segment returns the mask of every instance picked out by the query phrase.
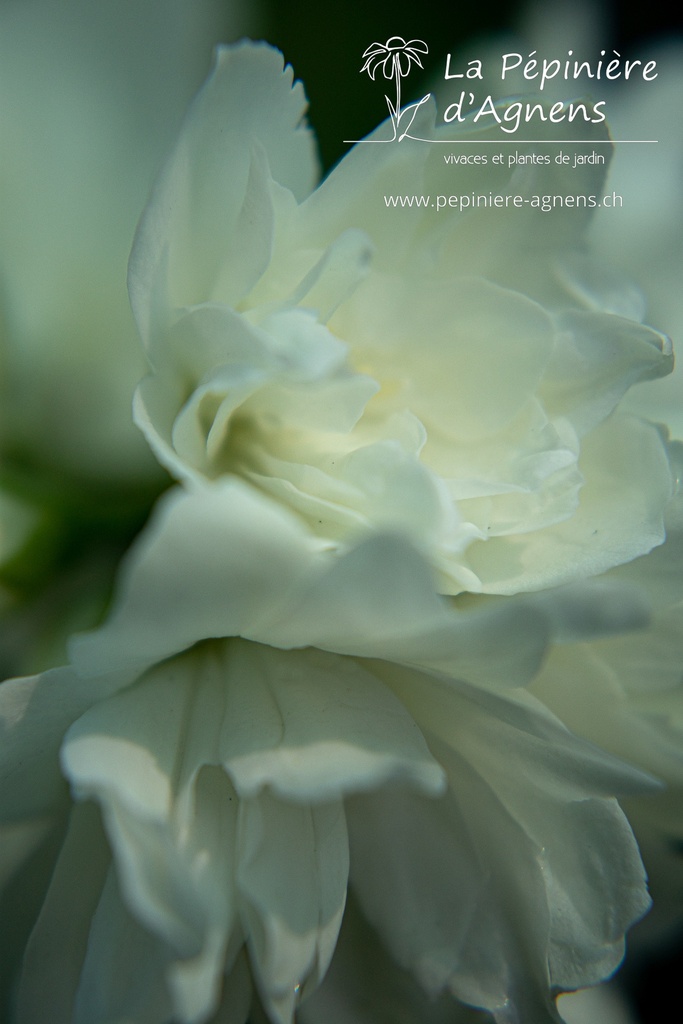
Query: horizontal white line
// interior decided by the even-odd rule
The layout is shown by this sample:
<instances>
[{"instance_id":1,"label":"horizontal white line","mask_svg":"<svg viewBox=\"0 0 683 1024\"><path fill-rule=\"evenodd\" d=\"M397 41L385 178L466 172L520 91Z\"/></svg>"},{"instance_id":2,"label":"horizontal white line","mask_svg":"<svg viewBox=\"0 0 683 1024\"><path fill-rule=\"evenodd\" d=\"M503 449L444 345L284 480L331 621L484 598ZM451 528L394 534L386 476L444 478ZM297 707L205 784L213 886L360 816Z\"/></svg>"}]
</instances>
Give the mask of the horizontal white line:
<instances>
[{"instance_id":1,"label":"horizontal white line","mask_svg":"<svg viewBox=\"0 0 683 1024\"><path fill-rule=\"evenodd\" d=\"M447 144L453 146L465 145L506 144L528 145L549 144L564 144L609 145L616 144L657 144L660 140L578 140L574 139L560 140L523 140L511 139L489 140L451 140L429 139L418 139L408 136L413 141L419 141L432 144ZM395 139L387 140L361 139L363 140L343 140L343 144L366 144L395 142Z\"/></svg>"}]
</instances>

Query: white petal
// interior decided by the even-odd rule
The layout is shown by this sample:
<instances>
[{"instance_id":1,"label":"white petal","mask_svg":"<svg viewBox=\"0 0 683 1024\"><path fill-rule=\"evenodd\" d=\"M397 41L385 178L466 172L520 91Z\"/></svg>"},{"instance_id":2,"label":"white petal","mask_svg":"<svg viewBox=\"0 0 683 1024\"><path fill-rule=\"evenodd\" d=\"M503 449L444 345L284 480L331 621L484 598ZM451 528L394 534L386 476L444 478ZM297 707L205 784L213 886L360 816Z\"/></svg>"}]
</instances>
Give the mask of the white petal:
<instances>
[{"instance_id":1,"label":"white petal","mask_svg":"<svg viewBox=\"0 0 683 1024\"><path fill-rule=\"evenodd\" d=\"M410 250L416 221L423 220L424 210L406 210L398 218L395 210L388 209L376 198L382 194L405 190L396 183L410 180L410 190L418 191L424 165L432 147L406 139L398 146L377 142L352 148L321 184L302 205L297 220L297 233L303 244L324 248L350 226L369 228L373 242L381 247L381 262L398 260ZM430 102L422 105L412 126L412 133L426 137L432 132L436 113L434 103ZM379 140L391 138L391 126L388 120L367 138Z\"/></svg>"},{"instance_id":2,"label":"white petal","mask_svg":"<svg viewBox=\"0 0 683 1024\"><path fill-rule=\"evenodd\" d=\"M221 773L201 773L204 766L215 763L211 756L210 731L205 744L201 731L215 709L212 701L192 700L193 675L173 665L158 669L148 681L92 708L67 734L62 753L63 768L79 796L95 796L103 806L113 844L127 865L128 877L123 881L126 895L139 903L151 925L166 931L173 942L187 955L194 950L211 919L224 920L229 931L230 903L230 824L235 812L231 787ZM197 856L203 845L205 855Z\"/></svg>"},{"instance_id":3,"label":"white petal","mask_svg":"<svg viewBox=\"0 0 683 1024\"><path fill-rule=\"evenodd\" d=\"M241 897L241 910L260 994L269 1015L276 1024L291 1024L297 1004L308 988L314 988L324 975L334 951L345 903L348 871L348 849L343 808L339 802L311 807L286 804L265 794L242 805L240 820L240 855L237 879Z\"/></svg>"},{"instance_id":4,"label":"white petal","mask_svg":"<svg viewBox=\"0 0 683 1024\"><path fill-rule=\"evenodd\" d=\"M668 609L683 600L683 493L677 483L677 492L665 510L665 523L666 537L665 542L645 555L611 569L608 578L625 582L644 590L656 608ZM681 463L682 448L678 442L667 446L673 479L677 482L683 478L683 467Z\"/></svg>"},{"instance_id":5,"label":"white petal","mask_svg":"<svg viewBox=\"0 0 683 1024\"><path fill-rule=\"evenodd\" d=\"M252 440L251 450L238 465L243 477L302 516L316 535L345 546L354 543L369 530L397 531L421 540L426 548L444 539L456 550L465 546L471 532L466 526L464 538L444 484L395 439L366 444L352 435L344 439L332 435L298 434L276 424L270 437L264 438L262 445ZM353 388L354 404L358 403L366 387Z\"/></svg>"},{"instance_id":6,"label":"white petal","mask_svg":"<svg viewBox=\"0 0 683 1024\"><path fill-rule=\"evenodd\" d=\"M309 649L302 651L279 651L257 644L233 642L225 647L225 656L215 667L226 681L224 723L220 741L221 759L241 797L251 797L265 787L282 798L317 801L339 799L350 792L378 787L389 781L401 780L432 793L442 790L442 773L431 757L418 730L401 705L364 667L353 659Z\"/></svg>"},{"instance_id":7,"label":"white petal","mask_svg":"<svg viewBox=\"0 0 683 1024\"><path fill-rule=\"evenodd\" d=\"M278 52L265 46L242 45L217 49L213 71L187 114L176 148L159 180L138 231L130 265L130 294L142 336L148 339L154 323L168 314L169 308L221 297L228 301L240 296L212 294L214 289L226 284L246 293L267 265L270 249L268 167L274 179L303 197L311 189L315 174L311 135L300 123L306 106L301 84L292 85L292 73ZM259 230L251 229L256 216Z\"/></svg>"},{"instance_id":8,"label":"white petal","mask_svg":"<svg viewBox=\"0 0 683 1024\"><path fill-rule=\"evenodd\" d=\"M373 275L330 321L352 347L353 357L364 364L370 363L372 375L383 381L402 380L406 389L406 402L425 424L458 439L486 437L510 422L536 391L553 343L553 324L546 311L521 294L498 287L483 279L463 277L448 281L414 271L410 274Z\"/></svg>"},{"instance_id":9,"label":"white petal","mask_svg":"<svg viewBox=\"0 0 683 1024\"><path fill-rule=\"evenodd\" d=\"M547 611L521 602L481 602L471 609L454 607L437 595L433 579L425 560L400 538L378 535L359 545L292 598L286 612L268 620L251 631L254 638L280 646L314 645L338 652L431 666L488 685L519 685L529 680L538 668L548 637Z\"/></svg>"},{"instance_id":10,"label":"white petal","mask_svg":"<svg viewBox=\"0 0 683 1024\"><path fill-rule=\"evenodd\" d=\"M163 499L151 522L130 553L112 615L102 629L71 641L72 660L81 673L92 674L144 668L207 637L242 635L268 645L285 648L316 646L341 653L428 664L495 685L525 684L537 669L550 633L547 612L542 606L494 602L463 613L438 596L429 566L408 542L396 537L376 536L342 557L324 551L290 515L238 482L207 485L193 493L175 492Z\"/></svg>"},{"instance_id":11,"label":"white petal","mask_svg":"<svg viewBox=\"0 0 683 1024\"><path fill-rule=\"evenodd\" d=\"M628 416L614 415L583 440L579 466L587 480L580 494L579 508L569 520L529 535L495 538L487 542L474 542L467 551L468 563L480 579L483 589L489 592L510 594L523 590L535 590L598 574L647 552L664 540L664 511L671 492L671 478L666 450L659 433L654 427Z\"/></svg>"},{"instance_id":12,"label":"white petal","mask_svg":"<svg viewBox=\"0 0 683 1024\"><path fill-rule=\"evenodd\" d=\"M399 966L359 910L351 889L345 909L343 924L330 968L321 985L303 1004L297 1013L297 1020L304 1024L375 1024L379 1021L406 1024L482 1024L481 1015L455 1002L449 992L437 1000L424 992L412 975Z\"/></svg>"},{"instance_id":13,"label":"white petal","mask_svg":"<svg viewBox=\"0 0 683 1024\"><path fill-rule=\"evenodd\" d=\"M429 744L449 774L449 795L428 803L408 794L354 798L349 811L354 885L366 910L402 964L412 967L430 991L448 986L461 1000L490 1009L499 1021L555 1020L550 987L570 988L595 982L615 969L623 953L623 930L648 908L643 869L631 831L612 794L640 785L637 774L571 736L539 705L520 694L511 700L472 691L457 693L409 674L402 681L394 668L385 674L430 737Z\"/></svg>"},{"instance_id":14,"label":"white petal","mask_svg":"<svg viewBox=\"0 0 683 1024\"><path fill-rule=\"evenodd\" d=\"M670 373L673 367L672 343L664 335L635 321L604 313L591 313L572 311L558 317L560 333L553 357L548 366L539 392L551 414L570 417L581 435L592 429L609 414L631 386L640 381L652 380Z\"/></svg>"},{"instance_id":15,"label":"white petal","mask_svg":"<svg viewBox=\"0 0 683 1024\"><path fill-rule=\"evenodd\" d=\"M237 798L224 772L217 768L213 742L216 705L211 699L211 687L195 672L191 657L184 668L172 663L158 667L147 680L90 709L68 733L62 751L63 767L78 796L96 798L102 807L107 830L115 855L122 893L129 911L173 951L174 961L168 970L175 1014L185 1022L201 1018L217 1005L224 962L230 966L242 940L235 919L233 880Z\"/></svg>"},{"instance_id":16,"label":"white petal","mask_svg":"<svg viewBox=\"0 0 683 1024\"><path fill-rule=\"evenodd\" d=\"M658 614L647 630L594 642L553 649L533 685L533 691L572 730L650 772L671 786L683 786L683 688L681 684L681 665L683 661L683 615L679 607ZM674 821L671 816L667 825L673 827Z\"/></svg>"},{"instance_id":17,"label":"white petal","mask_svg":"<svg viewBox=\"0 0 683 1024\"><path fill-rule=\"evenodd\" d=\"M175 1010L182 1020L190 1020L216 1003L218 976L224 959L231 963L241 940L232 893L232 862L237 796L251 797L267 788L300 801L315 800L315 808L296 807L286 813L297 819L292 838L310 821L324 878L337 865L322 891L322 921L306 930L287 992L281 990L281 968L270 963L273 956L282 957L280 925L274 924L265 948L255 951L271 1003L284 1015L296 984L321 977L332 951L343 903L339 896L346 846L341 805L321 802L400 778L432 793L441 789L443 777L404 707L375 678L352 660L318 651L277 651L239 639L195 649L154 669L138 683L87 711L67 733L62 755L64 769L78 796L96 798L102 806L128 909L176 953L170 976ZM269 824L270 808L288 807L264 795L248 801L247 822L264 806L268 836L281 825ZM247 872L250 914L271 915L251 873ZM328 885L334 888L334 918L327 920ZM281 833L271 852L276 861L283 855ZM222 765L234 781L237 794L219 769L201 766ZM254 856L251 837L247 841L247 860ZM263 849L258 860L272 856Z\"/></svg>"},{"instance_id":18,"label":"white petal","mask_svg":"<svg viewBox=\"0 0 683 1024\"><path fill-rule=\"evenodd\" d=\"M241 635L271 646L287 648L315 646L339 653L382 658L437 668L486 685L523 685L537 670L550 634L571 637L632 626L642 618L642 601L634 600L627 588L599 588L599 594L559 591L548 600L505 602L480 599L460 607L438 597L427 563L407 542L395 537L375 536L342 557L321 551L305 530L280 509L239 483L229 482L168 496L131 553L112 617L102 629L72 641L72 656L79 671L94 674L135 667L138 671L207 637ZM599 604L609 591L610 601Z\"/></svg>"},{"instance_id":19,"label":"white petal","mask_svg":"<svg viewBox=\"0 0 683 1024\"><path fill-rule=\"evenodd\" d=\"M311 573L311 560L320 547L291 516L236 481L201 488L193 493L173 491L160 502L152 520L130 552L123 573L119 597L107 624L100 630L72 641L71 658L79 671L100 674L125 665L140 670L207 637L238 635L248 629L252 621L287 602L290 591Z\"/></svg>"},{"instance_id":20,"label":"white petal","mask_svg":"<svg viewBox=\"0 0 683 1024\"><path fill-rule=\"evenodd\" d=\"M59 770L59 748L66 730L97 698L111 692L108 680L96 694L91 684L79 679L71 669L64 668L50 671L36 676L6 681L0 685L0 820L7 822L44 817L60 807L66 794L64 782Z\"/></svg>"},{"instance_id":21,"label":"white petal","mask_svg":"<svg viewBox=\"0 0 683 1024\"><path fill-rule=\"evenodd\" d=\"M617 987L604 984L597 987L563 995L558 1002L558 1008L565 1024L594 1024L598 1021L602 1024L637 1024L629 1009L626 1000Z\"/></svg>"},{"instance_id":22,"label":"white petal","mask_svg":"<svg viewBox=\"0 0 683 1024\"><path fill-rule=\"evenodd\" d=\"M538 877L533 872L533 853L529 851L527 864L515 850L523 843L517 825L501 814L485 789L479 790L461 766L461 786L472 793L472 801L480 801L477 813L470 807L460 808L453 799L431 803L401 792L353 798L348 811L353 870L351 882L365 913L401 967L412 970L427 992L435 996L447 988L460 999L473 1005L501 1011L500 1021L530 1020L543 1024L554 1021L548 976L542 963L520 972L519 963L535 930L541 937L547 929L547 914ZM494 855L493 837L483 843L467 820L468 811L476 824L480 816L491 815L496 847L508 853L514 879L508 879ZM514 887L523 888L523 904L531 918L515 929L515 918L523 912L522 895ZM503 1015L506 1005L512 1009L509 1019Z\"/></svg>"}]
</instances>

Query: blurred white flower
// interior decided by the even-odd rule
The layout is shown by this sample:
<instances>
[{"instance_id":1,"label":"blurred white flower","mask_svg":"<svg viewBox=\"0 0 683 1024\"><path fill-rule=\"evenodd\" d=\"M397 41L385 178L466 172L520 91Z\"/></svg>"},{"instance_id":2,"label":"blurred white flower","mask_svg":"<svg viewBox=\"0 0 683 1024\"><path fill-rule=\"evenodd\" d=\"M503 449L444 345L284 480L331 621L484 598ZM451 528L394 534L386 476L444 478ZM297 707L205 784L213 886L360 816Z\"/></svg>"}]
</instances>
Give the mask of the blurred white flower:
<instances>
[{"instance_id":1,"label":"blurred white flower","mask_svg":"<svg viewBox=\"0 0 683 1024\"><path fill-rule=\"evenodd\" d=\"M57 6L48 0L25 0L0 7L0 134L4 151L0 171L0 286L2 382L2 449L18 449L55 468L100 479L148 477L154 468L130 421L131 394L144 369L125 291L125 272L131 237L158 161L169 144L184 106L206 72L206 54L218 27L208 5L189 4L186 0L147 0L123 9L117 0L66 0Z\"/></svg>"}]
</instances>

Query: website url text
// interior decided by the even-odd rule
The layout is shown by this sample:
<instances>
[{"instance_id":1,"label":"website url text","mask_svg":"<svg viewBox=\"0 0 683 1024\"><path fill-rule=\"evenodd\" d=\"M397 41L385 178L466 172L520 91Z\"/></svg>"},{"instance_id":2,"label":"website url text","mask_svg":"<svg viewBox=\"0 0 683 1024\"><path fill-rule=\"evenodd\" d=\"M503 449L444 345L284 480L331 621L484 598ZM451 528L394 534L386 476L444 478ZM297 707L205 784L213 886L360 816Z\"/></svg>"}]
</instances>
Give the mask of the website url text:
<instances>
[{"instance_id":1,"label":"website url text","mask_svg":"<svg viewBox=\"0 0 683 1024\"><path fill-rule=\"evenodd\" d=\"M496 208L535 208L543 212L548 212L556 208L621 208L623 204L623 197L615 192L601 196L580 194L570 195L534 195L526 197L520 195L482 194L436 195L384 195L385 207L406 208L418 207L433 208L439 211L449 209Z\"/></svg>"}]
</instances>

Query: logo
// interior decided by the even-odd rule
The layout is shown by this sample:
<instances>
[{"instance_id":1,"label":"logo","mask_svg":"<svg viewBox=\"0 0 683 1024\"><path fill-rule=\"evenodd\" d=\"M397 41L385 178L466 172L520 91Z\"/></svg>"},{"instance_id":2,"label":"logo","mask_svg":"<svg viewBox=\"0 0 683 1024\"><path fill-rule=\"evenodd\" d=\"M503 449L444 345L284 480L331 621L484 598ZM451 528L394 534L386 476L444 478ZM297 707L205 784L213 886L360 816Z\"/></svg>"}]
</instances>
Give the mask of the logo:
<instances>
[{"instance_id":1,"label":"logo","mask_svg":"<svg viewBox=\"0 0 683 1024\"><path fill-rule=\"evenodd\" d=\"M543 57L534 50L525 59L523 53L511 52L486 58L487 72L497 74L501 83L511 84L513 95L503 99L498 88L482 97L480 84L485 81L483 59L469 59L465 67L455 71L452 55L446 54L444 82L458 81L461 93L449 96L443 89L438 93L444 108L434 104L435 123L429 123L422 115L415 124L419 109L433 97L429 92L419 100L401 108L402 83L414 66L423 68L422 60L430 51L424 40L391 36L384 43L374 42L364 50L360 74L366 73L375 83L379 70L386 84L393 82L393 95L385 95L390 117L390 137L379 137L379 131L364 139L344 139L346 144L369 144L401 142L408 138L420 142L454 145L494 145L498 143L608 145L613 144L605 129L586 129L587 138L582 138L581 125L600 125L606 120L605 99L554 100L543 91L554 78L570 82L583 78L593 92L603 79L639 78L648 83L658 78L657 61L623 60L615 49L613 59L608 59L605 50L600 50L599 59L579 60L570 48L564 56ZM469 131L481 129L477 137L466 138L459 132L452 138L445 137L445 125L466 125ZM537 137L521 140L505 138L517 133L520 126L534 123L535 128L529 130ZM643 144L657 141L652 139L630 139L617 141ZM554 126L562 123L566 126L557 130L564 136L557 139ZM518 98L522 84L523 98Z\"/></svg>"},{"instance_id":2,"label":"logo","mask_svg":"<svg viewBox=\"0 0 683 1024\"><path fill-rule=\"evenodd\" d=\"M423 40L415 39L406 42L402 37L392 36L384 43L373 42L363 53L364 63L360 70L361 74L366 71L374 82L380 68L385 80L395 82L395 101L385 94L393 130L393 138L385 141L401 141L408 136L415 116L420 106L428 100L431 94L427 93L422 99L401 109L401 79L406 78L414 64L423 68L420 56L428 54L428 46Z\"/></svg>"}]
</instances>

